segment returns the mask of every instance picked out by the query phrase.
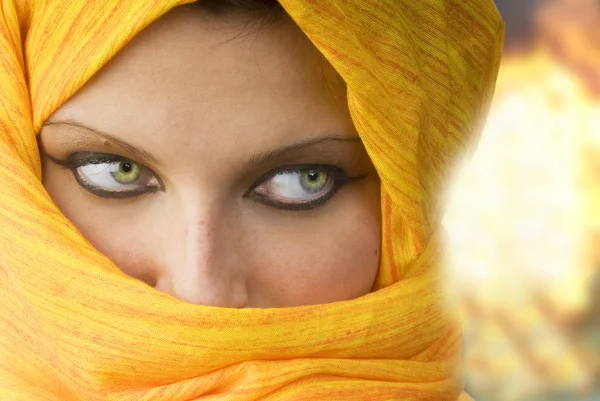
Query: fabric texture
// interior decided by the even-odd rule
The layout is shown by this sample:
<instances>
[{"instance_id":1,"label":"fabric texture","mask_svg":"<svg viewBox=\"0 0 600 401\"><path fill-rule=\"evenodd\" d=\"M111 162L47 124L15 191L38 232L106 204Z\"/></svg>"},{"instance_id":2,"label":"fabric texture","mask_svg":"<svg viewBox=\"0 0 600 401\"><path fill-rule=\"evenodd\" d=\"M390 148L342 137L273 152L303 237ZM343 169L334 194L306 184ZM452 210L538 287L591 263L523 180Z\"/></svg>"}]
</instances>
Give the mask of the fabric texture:
<instances>
[{"instance_id":1,"label":"fabric texture","mask_svg":"<svg viewBox=\"0 0 600 401\"><path fill-rule=\"evenodd\" d=\"M461 330L457 315L447 308L442 288L440 225L443 190L455 158L477 139L492 95L502 46L503 24L491 0L280 0L284 8L347 82L351 116L382 180L382 257L376 291L355 300L321 305L276 309L234 309L189 305L124 274L85 240L75 227L60 213L43 188L36 136L45 120L141 30L175 6L188 2L179 0L1 0L0 15L0 399L5 400L453 400L465 398L460 367Z\"/></svg>"}]
</instances>

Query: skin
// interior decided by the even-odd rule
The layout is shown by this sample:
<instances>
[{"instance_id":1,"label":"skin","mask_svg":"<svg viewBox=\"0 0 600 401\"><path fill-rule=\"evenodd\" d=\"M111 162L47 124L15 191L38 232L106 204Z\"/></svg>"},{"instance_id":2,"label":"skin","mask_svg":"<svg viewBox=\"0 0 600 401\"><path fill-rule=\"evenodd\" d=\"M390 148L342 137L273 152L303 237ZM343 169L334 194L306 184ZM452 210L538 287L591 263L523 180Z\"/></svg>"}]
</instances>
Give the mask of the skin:
<instances>
[{"instance_id":1,"label":"skin","mask_svg":"<svg viewBox=\"0 0 600 401\"><path fill-rule=\"evenodd\" d=\"M240 33L243 27L256 16L242 13L218 17L184 6L171 11L142 32L88 83L49 118L38 137L42 156L44 186L61 211L76 225L83 235L127 274L189 303L226 307L289 307L354 299L370 292L378 270L380 249L380 222L379 179L352 123L346 105L344 83L302 33L286 16L266 28ZM94 165L76 166L72 155L86 152L116 155L128 160L113 162L110 166L127 170L144 165L143 179L117 190L150 189L154 191L135 195L107 198L88 192L75 177ZM337 166L356 179L341 186L329 200L309 210L283 210L275 201L297 204L333 192L324 190L337 180L332 172L323 170L322 164ZM282 191L306 182L302 177L317 178L316 192L301 192L302 198ZM297 169L279 176L284 186L276 187L269 175L289 165ZM84 183L113 180L108 171L82 178ZM305 166L313 165L312 174Z\"/></svg>"}]
</instances>

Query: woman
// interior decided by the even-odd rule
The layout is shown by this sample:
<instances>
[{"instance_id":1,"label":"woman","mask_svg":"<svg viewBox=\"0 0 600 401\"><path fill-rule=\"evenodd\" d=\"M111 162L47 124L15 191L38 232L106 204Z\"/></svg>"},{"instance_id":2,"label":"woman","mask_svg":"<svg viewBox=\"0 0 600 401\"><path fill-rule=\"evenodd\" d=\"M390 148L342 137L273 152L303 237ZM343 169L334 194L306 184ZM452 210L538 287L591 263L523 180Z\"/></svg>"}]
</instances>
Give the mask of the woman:
<instances>
[{"instance_id":1,"label":"woman","mask_svg":"<svg viewBox=\"0 0 600 401\"><path fill-rule=\"evenodd\" d=\"M186 1L74 3L56 0L43 6L9 2L3 9L0 75L2 84L0 163L1 168L0 297L3 305L0 362L0 395L6 399L237 399L455 400L464 397L460 375L460 328L441 291L439 260L440 193L452 160L479 131L492 92L501 44L502 24L491 1L364 2L360 1L319 2L285 0L278 3L265 1L213 1L173 8Z\"/></svg>"},{"instance_id":2,"label":"woman","mask_svg":"<svg viewBox=\"0 0 600 401\"><path fill-rule=\"evenodd\" d=\"M223 8L229 3L197 2L173 10L143 31L81 89L46 120L39 136L42 147L43 183L61 210L95 246L126 273L190 303L228 307L280 307L322 303L355 298L370 292L379 266L380 222L378 177L352 123L346 104L344 82L276 2L263 2L265 11Z\"/></svg>"}]
</instances>

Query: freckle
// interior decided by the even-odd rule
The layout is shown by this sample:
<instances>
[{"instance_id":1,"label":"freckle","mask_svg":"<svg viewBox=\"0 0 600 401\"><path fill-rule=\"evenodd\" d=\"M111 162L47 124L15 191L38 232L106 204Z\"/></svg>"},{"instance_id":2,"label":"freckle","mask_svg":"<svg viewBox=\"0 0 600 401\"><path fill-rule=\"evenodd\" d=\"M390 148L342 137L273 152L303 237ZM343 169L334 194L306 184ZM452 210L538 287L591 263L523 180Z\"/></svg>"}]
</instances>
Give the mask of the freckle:
<instances>
[{"instance_id":1,"label":"freckle","mask_svg":"<svg viewBox=\"0 0 600 401\"><path fill-rule=\"evenodd\" d=\"M346 335L350 335L351 333L352 332L348 330L344 333L346 333Z\"/></svg>"},{"instance_id":2,"label":"freckle","mask_svg":"<svg viewBox=\"0 0 600 401\"><path fill-rule=\"evenodd\" d=\"M104 141L103 139L103 145L107 147L111 147L111 143L110 141L105 139Z\"/></svg>"},{"instance_id":3,"label":"freckle","mask_svg":"<svg viewBox=\"0 0 600 401\"><path fill-rule=\"evenodd\" d=\"M379 249L375 249L374 251L374 255L377 255L379 251Z\"/></svg>"}]
</instances>

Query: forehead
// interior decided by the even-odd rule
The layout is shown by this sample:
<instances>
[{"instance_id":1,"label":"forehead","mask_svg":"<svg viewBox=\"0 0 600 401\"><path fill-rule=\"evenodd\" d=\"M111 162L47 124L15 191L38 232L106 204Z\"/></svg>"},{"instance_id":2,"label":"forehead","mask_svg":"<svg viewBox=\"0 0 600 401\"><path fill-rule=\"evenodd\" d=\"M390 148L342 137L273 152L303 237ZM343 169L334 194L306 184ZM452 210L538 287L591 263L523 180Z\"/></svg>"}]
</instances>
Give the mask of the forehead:
<instances>
[{"instance_id":1,"label":"forehead","mask_svg":"<svg viewBox=\"0 0 600 401\"><path fill-rule=\"evenodd\" d=\"M293 22L285 17L262 26L256 15L240 13L234 16L218 17L185 6L176 8L152 24L121 51L74 96L59 109L52 117L80 120L129 140L143 135L145 143L155 141L159 147L162 133L169 132L169 144L189 146L191 141L203 141L218 134L224 140L229 134L239 147L243 126L253 131L243 132L244 136L258 135L267 142L285 142L282 136L300 134L294 127L302 125L303 134L320 131L333 124L346 131L352 128L346 122L340 123L347 115L344 82ZM178 141L178 132L185 141Z\"/></svg>"},{"instance_id":2,"label":"forehead","mask_svg":"<svg viewBox=\"0 0 600 401\"><path fill-rule=\"evenodd\" d=\"M210 16L201 11L188 7L178 7L157 21L136 37L104 72L101 77L105 82L109 71L116 80L121 75L141 75L135 79L146 77L145 85L152 81L155 87L164 84L183 84L192 79L203 83L206 90L217 86L220 90L227 81L237 86L244 82L257 85L306 84L318 77L309 73L318 72L322 59L319 53L297 27L287 18L262 25L258 15L243 13L227 17ZM300 73L300 64L304 73ZM161 78L159 82L151 80Z\"/></svg>"},{"instance_id":3,"label":"forehead","mask_svg":"<svg viewBox=\"0 0 600 401\"><path fill-rule=\"evenodd\" d=\"M197 103L218 101L231 95L238 97L249 94L256 98L261 91L315 95L332 94L344 88L343 82L309 40L289 18L283 17L274 22L262 21L258 15L243 13L232 16L212 16L192 7L178 7L155 22L139 35L119 53L72 99L82 101L95 96L107 99L135 100L154 99L168 94L170 103L182 101Z\"/></svg>"}]
</instances>

